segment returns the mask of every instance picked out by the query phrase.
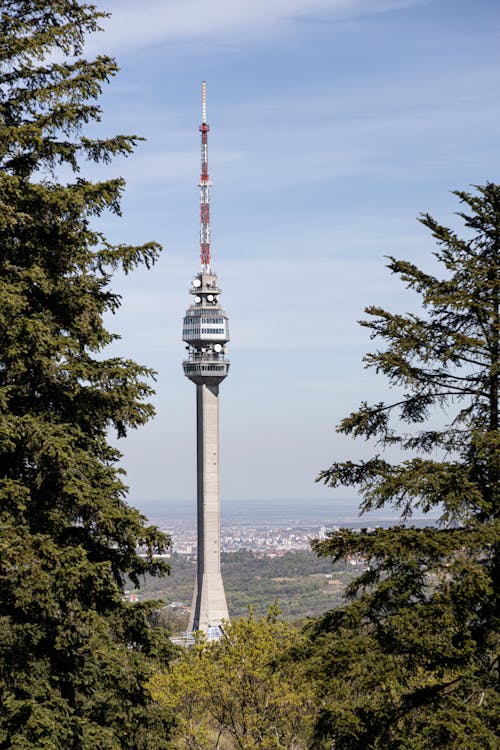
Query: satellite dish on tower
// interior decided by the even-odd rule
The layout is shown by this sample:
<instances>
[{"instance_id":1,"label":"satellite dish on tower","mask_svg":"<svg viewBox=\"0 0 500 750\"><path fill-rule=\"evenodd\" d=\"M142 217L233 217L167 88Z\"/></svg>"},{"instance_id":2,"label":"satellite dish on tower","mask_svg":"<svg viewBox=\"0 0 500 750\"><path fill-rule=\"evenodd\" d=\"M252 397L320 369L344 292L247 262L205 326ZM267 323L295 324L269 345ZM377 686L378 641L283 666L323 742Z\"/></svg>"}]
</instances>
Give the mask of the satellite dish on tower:
<instances>
[{"instance_id":1,"label":"satellite dish on tower","mask_svg":"<svg viewBox=\"0 0 500 750\"><path fill-rule=\"evenodd\" d=\"M199 278L195 278L192 283L193 287L197 288L201 286L201 281Z\"/></svg>"},{"instance_id":2,"label":"satellite dish on tower","mask_svg":"<svg viewBox=\"0 0 500 750\"><path fill-rule=\"evenodd\" d=\"M213 347L214 351L218 353L220 353L222 351L222 347L221 344L215 344Z\"/></svg>"},{"instance_id":3,"label":"satellite dish on tower","mask_svg":"<svg viewBox=\"0 0 500 750\"><path fill-rule=\"evenodd\" d=\"M199 296L195 296L195 303L199 304L201 301L201 297Z\"/></svg>"}]
</instances>

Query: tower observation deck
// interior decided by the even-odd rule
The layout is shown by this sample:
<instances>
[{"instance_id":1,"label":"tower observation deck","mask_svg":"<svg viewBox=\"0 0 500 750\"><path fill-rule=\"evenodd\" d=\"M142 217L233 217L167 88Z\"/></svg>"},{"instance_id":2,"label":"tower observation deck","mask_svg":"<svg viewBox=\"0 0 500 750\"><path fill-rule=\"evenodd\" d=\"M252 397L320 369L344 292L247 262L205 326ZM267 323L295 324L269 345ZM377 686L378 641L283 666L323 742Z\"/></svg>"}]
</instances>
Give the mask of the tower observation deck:
<instances>
[{"instance_id":1,"label":"tower observation deck","mask_svg":"<svg viewBox=\"0 0 500 750\"><path fill-rule=\"evenodd\" d=\"M186 312L183 322L182 340L187 344L187 357L183 363L184 374L196 385L197 435L197 544L198 548L196 580L188 632L203 630L209 639L221 637L221 621L229 619L220 566L220 501L219 478L219 385L228 374L229 362L226 357L226 345L229 340L228 317L218 302L221 293L216 274L211 271L210 239L210 204L208 166L208 135L209 127L206 121L206 105L205 82L202 86L201 163L200 194L200 241L201 269L193 279L190 290L193 300Z\"/></svg>"}]
</instances>

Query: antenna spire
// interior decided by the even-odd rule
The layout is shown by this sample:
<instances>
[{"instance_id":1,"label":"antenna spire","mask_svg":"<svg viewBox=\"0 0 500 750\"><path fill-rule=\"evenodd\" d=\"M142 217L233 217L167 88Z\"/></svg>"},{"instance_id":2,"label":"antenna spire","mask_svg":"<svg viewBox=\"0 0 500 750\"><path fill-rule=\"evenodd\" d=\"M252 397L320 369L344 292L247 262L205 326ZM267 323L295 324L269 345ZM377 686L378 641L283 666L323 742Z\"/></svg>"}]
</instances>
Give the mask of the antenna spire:
<instances>
[{"instance_id":1,"label":"antenna spire","mask_svg":"<svg viewBox=\"0 0 500 750\"><path fill-rule=\"evenodd\" d=\"M202 123L206 123L206 83L204 80L202 83Z\"/></svg>"},{"instance_id":2,"label":"antenna spire","mask_svg":"<svg viewBox=\"0 0 500 750\"><path fill-rule=\"evenodd\" d=\"M209 126L206 121L206 82L202 81L202 123L199 127L201 134L201 174L199 186L200 188L200 237L201 263L202 271L206 272L210 272L210 194L209 189L211 184L209 179L208 168L208 138Z\"/></svg>"}]
</instances>

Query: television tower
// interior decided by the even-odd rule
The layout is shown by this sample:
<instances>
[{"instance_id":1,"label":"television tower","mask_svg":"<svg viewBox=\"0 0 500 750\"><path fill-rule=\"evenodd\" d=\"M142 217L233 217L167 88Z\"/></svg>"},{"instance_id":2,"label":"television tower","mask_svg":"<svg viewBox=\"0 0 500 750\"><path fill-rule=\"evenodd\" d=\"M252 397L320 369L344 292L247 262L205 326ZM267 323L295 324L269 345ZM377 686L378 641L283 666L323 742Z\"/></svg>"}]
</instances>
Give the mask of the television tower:
<instances>
[{"instance_id":1,"label":"television tower","mask_svg":"<svg viewBox=\"0 0 500 750\"><path fill-rule=\"evenodd\" d=\"M184 373L196 386L197 422L197 544L198 548L196 580L188 632L199 630L204 631L210 639L221 637L221 622L229 618L220 565L220 501L219 478L219 384L228 374L229 362L226 358L226 344L229 340L228 317L219 304L220 290L216 275L211 268L210 243L210 183L208 171L208 138L209 126L206 121L206 85L203 81L202 89L201 160L200 195L200 233L201 269L193 279L190 291L194 298L193 303L187 309L183 323L183 341L187 343L188 355L183 364Z\"/></svg>"}]
</instances>

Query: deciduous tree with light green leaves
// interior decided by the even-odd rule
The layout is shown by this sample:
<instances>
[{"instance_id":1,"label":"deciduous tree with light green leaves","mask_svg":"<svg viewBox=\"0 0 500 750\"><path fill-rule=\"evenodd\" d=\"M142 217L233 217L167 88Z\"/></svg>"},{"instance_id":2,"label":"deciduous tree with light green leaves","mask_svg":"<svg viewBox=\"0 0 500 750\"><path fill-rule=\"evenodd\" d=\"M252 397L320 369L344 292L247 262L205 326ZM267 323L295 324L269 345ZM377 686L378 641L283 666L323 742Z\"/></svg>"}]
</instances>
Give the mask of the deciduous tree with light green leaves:
<instances>
[{"instance_id":1,"label":"deciduous tree with light green leaves","mask_svg":"<svg viewBox=\"0 0 500 750\"><path fill-rule=\"evenodd\" d=\"M493 750L498 747L498 625L500 450L499 410L500 354L500 186L488 182L471 193L456 192L463 207L458 214L465 226L462 237L425 214L421 219L437 241L436 257L442 268L440 276L425 272L408 262L390 258L389 269L421 297L421 314L396 314L375 306L367 308L370 319L361 324L386 345L365 357L366 365L385 375L397 395L390 403L363 404L339 425L339 432L378 443L379 452L367 461L336 462L318 478L331 487L356 486L362 498L361 512L391 506L410 525L413 512L439 511L440 524L421 528L403 525L359 533L341 530L314 544L315 551L336 560L353 555L363 555L369 567L349 588L350 603L324 616L310 629L310 667L321 688L323 708L316 727L316 747L352 750ZM401 451L401 461L392 464L383 454L387 448L397 446Z\"/></svg>"},{"instance_id":2,"label":"deciduous tree with light green leaves","mask_svg":"<svg viewBox=\"0 0 500 750\"><path fill-rule=\"evenodd\" d=\"M127 272L139 264L153 265L160 248L154 241L139 247L110 244L93 226L93 219L108 211L119 213L123 179L90 182L80 170L86 160L108 163L114 155L131 153L137 137L121 135L101 139L86 136L86 125L101 118L97 100L104 84L118 71L115 62L107 56L86 60L82 51L86 35L97 30L102 16L93 5L73 0L4 0L1 6L0 45L0 748L87 750L166 748L170 718L152 701L145 685L157 657L170 649L163 635L148 626L150 607L123 602L123 585L130 579L138 584L143 573L162 574L167 567L154 556L168 547L169 540L125 502L126 491L118 464L121 453L107 441L111 429L120 437L152 416L150 377L152 372L132 361L104 355L103 350L115 337L103 326L103 313L116 311L121 301L110 289L111 272L120 267ZM56 178L61 166L70 176L66 182Z\"/></svg>"},{"instance_id":3,"label":"deciduous tree with light green leaves","mask_svg":"<svg viewBox=\"0 0 500 750\"><path fill-rule=\"evenodd\" d=\"M158 703L172 710L177 723L172 739L173 747L179 750L306 750L309 746L315 713L315 703L311 685L307 680L302 665L293 663L285 656L290 649L301 649L303 638L299 630L280 620L277 608L272 608L267 617L256 621L252 615L247 618L225 626L222 639L218 642L208 642L202 638L177 661L171 663L167 669L153 678L149 686Z\"/></svg>"}]
</instances>

